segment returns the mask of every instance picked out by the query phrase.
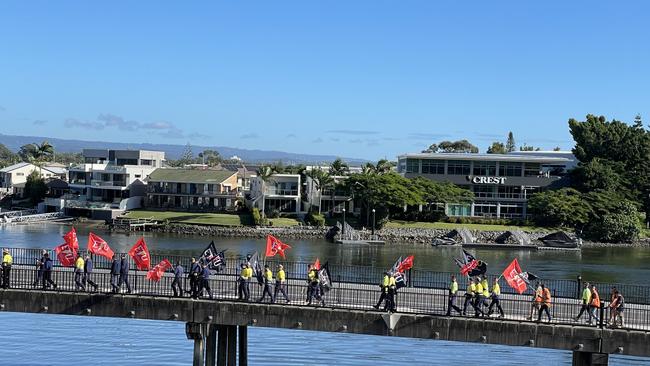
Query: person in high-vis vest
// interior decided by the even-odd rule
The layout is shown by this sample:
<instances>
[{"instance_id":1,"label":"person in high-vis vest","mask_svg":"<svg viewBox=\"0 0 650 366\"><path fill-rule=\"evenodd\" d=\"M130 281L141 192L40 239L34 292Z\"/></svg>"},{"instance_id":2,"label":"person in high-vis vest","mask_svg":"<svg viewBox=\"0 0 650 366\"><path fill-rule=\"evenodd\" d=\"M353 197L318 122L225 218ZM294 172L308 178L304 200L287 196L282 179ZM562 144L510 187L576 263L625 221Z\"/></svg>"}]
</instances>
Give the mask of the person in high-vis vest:
<instances>
[{"instance_id":1,"label":"person in high-vis vest","mask_svg":"<svg viewBox=\"0 0 650 366\"><path fill-rule=\"evenodd\" d=\"M533 319L533 316L538 313L540 308L543 301L543 290L541 284L538 282L536 285L536 289L533 295L531 306L530 316L526 319L530 321L534 320Z\"/></svg>"},{"instance_id":2,"label":"person in high-vis vest","mask_svg":"<svg viewBox=\"0 0 650 366\"><path fill-rule=\"evenodd\" d=\"M598 314L599 311L601 306L601 302L599 294L595 285L592 284L591 287L590 313L590 317L589 324L590 325L592 324L592 320L595 319L596 320L596 324L600 323L600 318Z\"/></svg>"},{"instance_id":3,"label":"person in high-vis vest","mask_svg":"<svg viewBox=\"0 0 650 366\"><path fill-rule=\"evenodd\" d=\"M279 265L276 277L276 282L274 291L273 302L277 301L278 293L282 293L287 303L290 303L290 300L286 290L286 274L283 265Z\"/></svg>"},{"instance_id":4,"label":"person in high-vis vest","mask_svg":"<svg viewBox=\"0 0 650 366\"><path fill-rule=\"evenodd\" d=\"M273 303L274 299L273 295L271 291L271 287L273 283L273 273L270 268L268 264L266 264L264 268L263 277L264 284L263 285L263 292L258 302L263 302L267 294L268 294L271 303Z\"/></svg>"},{"instance_id":5,"label":"person in high-vis vest","mask_svg":"<svg viewBox=\"0 0 650 366\"><path fill-rule=\"evenodd\" d=\"M5 289L10 288L10 274L13 263L13 258L10 253L8 249L3 249L3 253L1 266L2 270L2 277L0 283L1 287Z\"/></svg>"},{"instance_id":6,"label":"person in high-vis vest","mask_svg":"<svg viewBox=\"0 0 650 366\"><path fill-rule=\"evenodd\" d=\"M379 309L382 303L383 302L387 299L388 295L389 286L390 278L390 272L386 271L379 286L380 286L381 292L379 300L377 304L373 306L375 309Z\"/></svg>"},{"instance_id":7,"label":"person in high-vis vest","mask_svg":"<svg viewBox=\"0 0 650 366\"><path fill-rule=\"evenodd\" d=\"M79 291L80 290L85 291L85 286L83 282L83 275L84 271L85 263L84 259L81 253L77 253L77 258L75 262L74 275L75 287L75 291Z\"/></svg>"},{"instance_id":8,"label":"person in high-vis vest","mask_svg":"<svg viewBox=\"0 0 650 366\"><path fill-rule=\"evenodd\" d=\"M548 318L548 322L551 322L552 318L549 311L552 301L550 290L543 284L540 285L542 291L541 300L541 304L538 313L537 323L541 321L542 313L545 312Z\"/></svg>"},{"instance_id":9,"label":"person in high-vis vest","mask_svg":"<svg viewBox=\"0 0 650 366\"><path fill-rule=\"evenodd\" d=\"M590 287L588 282L584 282L583 287L581 302L581 308L578 314L573 320L577 321L581 318L582 314L586 312L589 318L589 321L591 321L591 314L589 310L591 299L591 292Z\"/></svg>"},{"instance_id":10,"label":"person in high-vis vest","mask_svg":"<svg viewBox=\"0 0 650 366\"><path fill-rule=\"evenodd\" d=\"M446 316L451 316L451 309L455 310L460 315L462 315L462 311L459 307L455 305L455 300L457 296L458 288L458 284L455 275L452 275L450 284L448 290L449 290L448 297L448 304Z\"/></svg>"},{"instance_id":11,"label":"person in high-vis vest","mask_svg":"<svg viewBox=\"0 0 650 366\"><path fill-rule=\"evenodd\" d=\"M464 316L467 315L467 308L470 303L473 307L474 298L476 290L476 285L473 278L472 280L470 277L465 294L465 300L464 302L462 315Z\"/></svg>"},{"instance_id":12,"label":"person in high-vis vest","mask_svg":"<svg viewBox=\"0 0 650 366\"><path fill-rule=\"evenodd\" d=\"M393 312L393 313L397 311L396 299L397 291L396 281L395 274L392 274L389 279L388 294L388 295L385 307L386 311Z\"/></svg>"},{"instance_id":13,"label":"person in high-vis vest","mask_svg":"<svg viewBox=\"0 0 650 366\"><path fill-rule=\"evenodd\" d=\"M475 317L484 316L485 314L481 308L482 308L485 298L485 294L484 289L480 280L481 279L477 277L475 289L476 287L474 298L474 303Z\"/></svg>"},{"instance_id":14,"label":"person in high-vis vest","mask_svg":"<svg viewBox=\"0 0 650 366\"><path fill-rule=\"evenodd\" d=\"M241 266L240 275L238 279L239 284L238 287L238 300L249 301L250 295L250 291L248 283L253 274L251 269L249 273L249 267L247 263L243 263L239 266Z\"/></svg>"},{"instance_id":15,"label":"person in high-vis vest","mask_svg":"<svg viewBox=\"0 0 650 366\"><path fill-rule=\"evenodd\" d=\"M500 294L501 296L500 286L498 280L500 279L496 278L495 277L490 298L491 298L491 302L488 309L488 317L489 315L490 317L493 312L493 308L495 305L499 312L499 318L503 318L504 316L504 312L502 307L500 304Z\"/></svg>"},{"instance_id":16,"label":"person in high-vis vest","mask_svg":"<svg viewBox=\"0 0 650 366\"><path fill-rule=\"evenodd\" d=\"M320 294L320 285L319 287L320 281L318 275L318 270L312 265L310 265L308 274L307 279L308 283L307 298L307 305L311 305L311 303L314 298L319 301L324 305L324 301Z\"/></svg>"}]
</instances>

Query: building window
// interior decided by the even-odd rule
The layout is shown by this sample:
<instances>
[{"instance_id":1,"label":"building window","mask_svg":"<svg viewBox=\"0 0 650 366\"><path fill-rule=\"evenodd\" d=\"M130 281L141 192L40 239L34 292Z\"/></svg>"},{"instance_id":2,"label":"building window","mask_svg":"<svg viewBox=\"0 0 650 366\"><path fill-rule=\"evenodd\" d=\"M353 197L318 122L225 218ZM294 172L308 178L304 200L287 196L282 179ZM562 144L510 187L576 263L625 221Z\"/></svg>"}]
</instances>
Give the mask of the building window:
<instances>
[{"instance_id":1,"label":"building window","mask_svg":"<svg viewBox=\"0 0 650 366\"><path fill-rule=\"evenodd\" d=\"M20 172L16 173L15 172L16 176L24 176L24 173Z\"/></svg>"},{"instance_id":2,"label":"building window","mask_svg":"<svg viewBox=\"0 0 650 366\"><path fill-rule=\"evenodd\" d=\"M470 216L471 214L471 206L467 204L449 204L447 207L447 215L450 216Z\"/></svg>"},{"instance_id":3,"label":"building window","mask_svg":"<svg viewBox=\"0 0 650 366\"><path fill-rule=\"evenodd\" d=\"M500 208L500 217L503 218L522 218L523 216L523 204L505 204L507 205L502 204Z\"/></svg>"},{"instance_id":4,"label":"building window","mask_svg":"<svg viewBox=\"0 0 650 366\"><path fill-rule=\"evenodd\" d=\"M496 217L497 215L497 205L495 204L482 204L476 203L474 209L474 215L476 216L489 217Z\"/></svg>"},{"instance_id":5,"label":"building window","mask_svg":"<svg viewBox=\"0 0 650 366\"><path fill-rule=\"evenodd\" d=\"M423 160L422 161L422 174L440 174L440 175L444 174L445 165L444 167L444 161L436 160L429 160L425 159Z\"/></svg>"},{"instance_id":6,"label":"building window","mask_svg":"<svg viewBox=\"0 0 650 366\"><path fill-rule=\"evenodd\" d=\"M531 176L538 176L542 174L541 169L541 165L538 163L525 163L524 166L524 175L528 177Z\"/></svg>"},{"instance_id":7,"label":"building window","mask_svg":"<svg viewBox=\"0 0 650 366\"><path fill-rule=\"evenodd\" d=\"M475 161L474 164L473 171L473 175L482 176L496 176L496 162L484 161Z\"/></svg>"},{"instance_id":8,"label":"building window","mask_svg":"<svg viewBox=\"0 0 650 366\"><path fill-rule=\"evenodd\" d=\"M140 161L140 165L147 165L151 166L152 164L152 160L146 159L141 159Z\"/></svg>"},{"instance_id":9,"label":"building window","mask_svg":"<svg viewBox=\"0 0 650 366\"><path fill-rule=\"evenodd\" d=\"M469 175L470 173L470 162L468 161L455 161L452 160L448 161L448 173L446 174L453 175Z\"/></svg>"},{"instance_id":10,"label":"building window","mask_svg":"<svg viewBox=\"0 0 650 366\"><path fill-rule=\"evenodd\" d=\"M522 175L522 163L503 162L499 164L499 176L514 177L518 177Z\"/></svg>"},{"instance_id":11,"label":"building window","mask_svg":"<svg viewBox=\"0 0 650 366\"><path fill-rule=\"evenodd\" d=\"M498 196L499 198L510 199L519 199L523 198L521 192L522 194L522 191L521 186L499 186L498 189Z\"/></svg>"},{"instance_id":12,"label":"building window","mask_svg":"<svg viewBox=\"0 0 650 366\"><path fill-rule=\"evenodd\" d=\"M491 185L475 185L471 188L474 193L475 197L480 198L494 198L495 186Z\"/></svg>"},{"instance_id":13,"label":"building window","mask_svg":"<svg viewBox=\"0 0 650 366\"><path fill-rule=\"evenodd\" d=\"M407 163L406 170L407 173L420 173L419 169L420 161L421 160L415 159L407 159Z\"/></svg>"}]
</instances>

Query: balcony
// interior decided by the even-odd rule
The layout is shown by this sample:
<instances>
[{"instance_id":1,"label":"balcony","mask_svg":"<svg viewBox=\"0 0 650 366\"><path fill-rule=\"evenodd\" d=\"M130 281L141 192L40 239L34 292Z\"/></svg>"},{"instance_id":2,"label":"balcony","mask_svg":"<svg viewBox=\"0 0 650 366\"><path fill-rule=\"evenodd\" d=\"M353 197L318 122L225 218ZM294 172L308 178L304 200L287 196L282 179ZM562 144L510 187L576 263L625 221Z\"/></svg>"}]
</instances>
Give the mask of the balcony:
<instances>
[{"instance_id":1,"label":"balcony","mask_svg":"<svg viewBox=\"0 0 650 366\"><path fill-rule=\"evenodd\" d=\"M284 189L268 188L265 190L265 194L267 195L288 196L298 196L298 190L296 189Z\"/></svg>"},{"instance_id":2,"label":"balcony","mask_svg":"<svg viewBox=\"0 0 650 366\"><path fill-rule=\"evenodd\" d=\"M95 180L91 180L91 185L94 187L126 187L126 181L113 181Z\"/></svg>"},{"instance_id":3,"label":"balcony","mask_svg":"<svg viewBox=\"0 0 650 366\"><path fill-rule=\"evenodd\" d=\"M236 197L240 195L238 192L233 190L228 192L224 191L211 190L190 192L184 191L177 191L176 189L168 188L164 188L156 186L148 186L148 193L151 194L181 195L190 196L205 196Z\"/></svg>"},{"instance_id":4,"label":"balcony","mask_svg":"<svg viewBox=\"0 0 650 366\"><path fill-rule=\"evenodd\" d=\"M474 197L477 198L503 199L518 199L523 200L527 199L529 195L528 195L524 193L501 193L479 192L474 192Z\"/></svg>"},{"instance_id":5,"label":"balcony","mask_svg":"<svg viewBox=\"0 0 650 366\"><path fill-rule=\"evenodd\" d=\"M93 171L120 172L126 172L126 167L113 164L99 163L88 163L86 164L77 164L70 167L69 171L80 171L84 172Z\"/></svg>"}]
</instances>

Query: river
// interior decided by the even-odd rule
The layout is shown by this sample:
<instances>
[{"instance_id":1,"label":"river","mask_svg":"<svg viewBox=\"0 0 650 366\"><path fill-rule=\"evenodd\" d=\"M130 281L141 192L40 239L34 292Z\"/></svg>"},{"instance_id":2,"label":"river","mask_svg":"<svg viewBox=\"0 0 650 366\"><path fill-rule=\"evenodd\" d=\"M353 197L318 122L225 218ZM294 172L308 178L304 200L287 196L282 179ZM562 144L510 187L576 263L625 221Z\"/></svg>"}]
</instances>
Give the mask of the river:
<instances>
[{"instance_id":1,"label":"river","mask_svg":"<svg viewBox=\"0 0 650 366\"><path fill-rule=\"evenodd\" d=\"M11 313L0 313L0 348L2 365L70 365L102 364L191 365L192 343L185 338L184 323L123 319ZM571 352L527 348L343 334L256 328L249 330L249 356L251 365L390 365L406 363L429 365L451 364L510 365L532 365L542 358L545 365L571 365ZM478 250L474 254L490 264L491 273L496 273L516 256L526 271L544 274L546 278L574 278L579 274L598 281L637 283L650 276L650 248L589 248L580 253ZM390 267L397 257L414 253L416 267L439 271L457 271L451 258L460 254L458 249L425 247L421 245L345 246L332 244L319 240L287 240L292 246L287 259L310 261L317 257L337 263ZM145 238L150 249L178 254L197 255L212 238L219 248L228 248L228 257L264 250L264 240L198 237L145 233ZM51 248L63 241L61 237L70 227L65 225L40 224L0 226L0 247ZM93 230L106 239L116 251L127 251L141 234L119 234ZM630 357L611 356L611 365L647 365L650 360ZM82 247L90 227L78 226L77 230Z\"/></svg>"}]
</instances>

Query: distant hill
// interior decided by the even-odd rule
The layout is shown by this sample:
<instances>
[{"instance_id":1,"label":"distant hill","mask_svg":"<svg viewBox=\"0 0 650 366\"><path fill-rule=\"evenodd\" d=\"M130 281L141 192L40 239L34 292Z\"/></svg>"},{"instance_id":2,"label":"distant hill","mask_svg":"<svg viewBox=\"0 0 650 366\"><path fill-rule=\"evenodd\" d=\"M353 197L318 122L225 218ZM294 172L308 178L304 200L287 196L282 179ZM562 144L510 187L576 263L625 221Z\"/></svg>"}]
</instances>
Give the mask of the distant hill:
<instances>
[{"instance_id":1,"label":"distant hill","mask_svg":"<svg viewBox=\"0 0 650 366\"><path fill-rule=\"evenodd\" d=\"M128 143L97 141L89 141L53 138L38 136L21 136L0 134L0 142L13 151L18 151L22 145L48 140L54 146L56 151L65 152L80 152L84 148L131 149L138 149L164 151L168 159L179 159L186 145L139 143ZM232 148L233 147L192 145L192 150L195 155L204 150L209 149L218 151L222 157L227 158L235 155L247 162L276 162L280 161L286 164L313 164L330 162L337 158L333 155L314 155L265 150ZM368 160L342 157L347 163L356 165L364 163Z\"/></svg>"}]
</instances>

